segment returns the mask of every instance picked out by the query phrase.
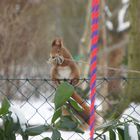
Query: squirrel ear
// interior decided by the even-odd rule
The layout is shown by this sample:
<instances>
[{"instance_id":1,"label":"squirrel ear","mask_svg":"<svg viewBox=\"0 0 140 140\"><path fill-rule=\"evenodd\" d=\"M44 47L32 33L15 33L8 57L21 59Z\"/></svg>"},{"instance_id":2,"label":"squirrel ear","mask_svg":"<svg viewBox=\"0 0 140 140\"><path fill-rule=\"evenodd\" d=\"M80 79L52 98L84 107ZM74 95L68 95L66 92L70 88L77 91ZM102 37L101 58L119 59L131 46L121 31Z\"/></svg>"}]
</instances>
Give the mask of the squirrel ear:
<instances>
[{"instance_id":1,"label":"squirrel ear","mask_svg":"<svg viewBox=\"0 0 140 140\"><path fill-rule=\"evenodd\" d=\"M62 39L55 39L52 43L52 47L56 46L57 47L61 48L63 46L63 42Z\"/></svg>"},{"instance_id":2,"label":"squirrel ear","mask_svg":"<svg viewBox=\"0 0 140 140\"><path fill-rule=\"evenodd\" d=\"M61 38L60 41L61 47L65 46L63 44L63 40Z\"/></svg>"},{"instance_id":3,"label":"squirrel ear","mask_svg":"<svg viewBox=\"0 0 140 140\"><path fill-rule=\"evenodd\" d=\"M56 39L52 41L52 47L55 46Z\"/></svg>"}]
</instances>

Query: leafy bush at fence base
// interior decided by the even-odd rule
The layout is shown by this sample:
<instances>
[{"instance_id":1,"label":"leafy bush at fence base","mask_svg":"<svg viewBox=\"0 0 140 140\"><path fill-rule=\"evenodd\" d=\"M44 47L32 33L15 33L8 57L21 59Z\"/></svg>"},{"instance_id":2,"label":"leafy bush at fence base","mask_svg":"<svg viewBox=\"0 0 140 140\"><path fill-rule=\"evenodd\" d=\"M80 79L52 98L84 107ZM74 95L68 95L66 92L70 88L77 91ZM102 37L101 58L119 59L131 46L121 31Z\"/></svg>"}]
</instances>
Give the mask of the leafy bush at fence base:
<instances>
[{"instance_id":1,"label":"leafy bush at fence base","mask_svg":"<svg viewBox=\"0 0 140 140\"><path fill-rule=\"evenodd\" d=\"M48 126L44 125L31 127L28 127L27 124L22 124L21 126L20 122L21 122L19 115L15 114L15 116L11 115L15 113L10 111L11 106L8 100L6 99L4 99L1 106L0 111L0 140L16 140L16 135L17 133L21 135L23 139L24 140L28 140L29 136L34 136L39 135L44 132L48 132L46 131L49 130L49 129L53 131L52 137L51 139L54 140L53 138L56 138L58 136L59 139L61 136L62 135L58 135L54 132L56 132L55 128L54 128L49 125ZM23 129L22 125L26 125L26 129ZM50 138L44 138L49 140ZM17 120L16 118L17 116Z\"/></svg>"},{"instance_id":2,"label":"leafy bush at fence base","mask_svg":"<svg viewBox=\"0 0 140 140\"><path fill-rule=\"evenodd\" d=\"M55 112L52 119L52 123L55 128L67 131L74 131L78 133L84 133L80 128L79 126L82 124L81 120L79 120L73 111L69 106L70 105L76 110L79 112L83 111L82 110L82 107L73 99L71 97L74 92L74 87L68 83L66 82L64 82L60 84L57 89L56 92L54 100L55 106ZM68 115L63 115L62 110L66 110Z\"/></svg>"},{"instance_id":3,"label":"leafy bush at fence base","mask_svg":"<svg viewBox=\"0 0 140 140\"><path fill-rule=\"evenodd\" d=\"M112 140L132 140L131 136L130 135L129 127L132 125L135 125L137 129L136 128L138 139L140 139L140 121L135 119L135 118L130 117L132 116L128 116L127 119L120 120L120 119L112 121L102 125L103 126L98 127L95 132L96 132L97 136L96 136L95 140L97 140L101 138L103 137L101 136L107 136L105 135L109 134L109 139Z\"/></svg>"},{"instance_id":4,"label":"leafy bush at fence base","mask_svg":"<svg viewBox=\"0 0 140 140\"><path fill-rule=\"evenodd\" d=\"M82 111L80 106L75 100L71 99L71 95L72 95L74 89L68 84L66 83L62 83L55 94L61 94L56 96L55 98L60 98L55 100L55 105L58 107L55 107L55 111L52 119L52 123L49 125L32 126L28 126L26 122L21 120L20 116L15 112L11 109L12 107L7 99L4 99L1 106L0 111L0 140L16 140L16 134L20 134L22 136L23 140L28 140L30 135L31 136L35 136L39 135L44 132L52 131L52 135L51 138L47 137L42 139L43 140L63 140L59 131L60 130L70 131L74 131L78 133L83 133L83 132L79 127L81 123L81 122L74 113L72 109L71 111L66 104L71 103L74 108L78 111ZM128 129L129 131L129 126L132 124L136 126L137 130L138 139L140 139L140 122L128 115L127 119L121 120L120 119L109 122L97 128L95 132L96 132L97 136L95 139L99 139L108 132L110 140L131 140L131 138ZM63 115L62 111L62 108L68 109L69 115ZM66 97L61 98L60 95L62 95ZM23 129L23 124L25 127L25 129ZM60 103L59 99L60 100L62 101ZM67 96L67 92L68 90L68 94ZM67 90L64 89L66 88Z\"/></svg>"},{"instance_id":5,"label":"leafy bush at fence base","mask_svg":"<svg viewBox=\"0 0 140 140\"><path fill-rule=\"evenodd\" d=\"M41 133L49 131L49 132L52 131L52 135L51 138L45 137L47 138L41 139L44 140L63 140L59 131L60 130L70 131L74 131L78 133L83 133L83 132L79 127L80 123L81 124L80 120L76 117L72 111L73 110L69 110L69 115L65 116L62 113L62 107L67 109L68 106L65 104L69 103L78 111L82 111L82 110L79 104L74 100L70 98L74 91L74 88L70 85L68 83L64 82L58 88L55 95L55 111L52 119L52 123L49 125L32 126L28 126L25 120L24 121L24 116L21 112L14 108L10 105L9 101L5 98L2 103L0 110L0 140L16 140L16 134L20 134L21 135L23 140L28 140L29 138L29 136L36 136L41 134ZM20 115L19 115L20 113L22 114Z\"/></svg>"}]
</instances>

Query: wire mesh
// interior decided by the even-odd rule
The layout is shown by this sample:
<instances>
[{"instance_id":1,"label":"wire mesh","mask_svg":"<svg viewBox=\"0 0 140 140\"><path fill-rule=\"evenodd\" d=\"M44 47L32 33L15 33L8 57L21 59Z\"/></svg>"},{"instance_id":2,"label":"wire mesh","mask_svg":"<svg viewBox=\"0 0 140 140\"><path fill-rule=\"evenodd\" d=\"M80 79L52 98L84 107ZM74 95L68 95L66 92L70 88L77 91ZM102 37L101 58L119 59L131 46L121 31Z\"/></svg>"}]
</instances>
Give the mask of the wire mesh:
<instances>
[{"instance_id":1,"label":"wire mesh","mask_svg":"<svg viewBox=\"0 0 140 140\"><path fill-rule=\"evenodd\" d=\"M24 114L27 121L28 125L37 125L50 124L54 111L54 107L53 98L55 94L57 88L54 83L51 79L0 79L0 101L2 101L4 97L7 97L11 104L16 107L19 107L22 113ZM101 126L105 123L112 119L121 118L125 120L130 116L140 119L140 105L129 102L125 107L124 104L130 100L129 95L127 95L127 88L131 86L131 84L134 81L140 82L140 78L130 78L121 77L117 78L98 78L96 84L96 101L95 105L96 113L96 122L95 127L97 128ZM89 93L90 95L89 83L89 79L81 79L78 85L74 87L77 93L83 98L86 103L90 106ZM81 134L74 132L61 132L62 138L65 140L89 140L89 130L85 130L85 134ZM47 132L35 137L30 137L29 140L39 140L43 138L47 135L47 136L51 136L51 132ZM95 139L103 140L107 139L105 135L95 130ZM137 93L138 88L133 85L132 89ZM60 80L63 81L70 81L65 79Z\"/></svg>"}]
</instances>

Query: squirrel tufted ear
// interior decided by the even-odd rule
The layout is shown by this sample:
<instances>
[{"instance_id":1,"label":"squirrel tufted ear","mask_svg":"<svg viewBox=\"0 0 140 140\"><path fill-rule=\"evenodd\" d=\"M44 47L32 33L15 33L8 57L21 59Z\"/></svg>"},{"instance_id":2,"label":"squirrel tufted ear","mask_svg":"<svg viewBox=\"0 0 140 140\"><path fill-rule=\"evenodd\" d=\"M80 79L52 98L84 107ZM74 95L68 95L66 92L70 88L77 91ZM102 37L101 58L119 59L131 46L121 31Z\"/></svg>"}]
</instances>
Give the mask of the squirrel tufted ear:
<instances>
[{"instance_id":1,"label":"squirrel tufted ear","mask_svg":"<svg viewBox=\"0 0 140 140\"><path fill-rule=\"evenodd\" d=\"M58 47L60 48L63 47L63 43L62 39L57 38L59 39L54 39L52 42L52 47L55 47L53 46Z\"/></svg>"}]
</instances>

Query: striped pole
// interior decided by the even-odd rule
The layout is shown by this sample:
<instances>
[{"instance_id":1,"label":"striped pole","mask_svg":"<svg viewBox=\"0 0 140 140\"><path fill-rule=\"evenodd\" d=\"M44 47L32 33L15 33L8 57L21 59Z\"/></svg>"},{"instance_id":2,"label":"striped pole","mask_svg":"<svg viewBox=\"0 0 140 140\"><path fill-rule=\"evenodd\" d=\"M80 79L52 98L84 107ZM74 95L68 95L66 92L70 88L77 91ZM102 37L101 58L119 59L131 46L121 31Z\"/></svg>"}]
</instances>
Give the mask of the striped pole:
<instances>
[{"instance_id":1,"label":"striped pole","mask_svg":"<svg viewBox=\"0 0 140 140\"><path fill-rule=\"evenodd\" d=\"M92 4L91 19L92 20L91 25L91 32L92 30L91 39L91 43L90 58L91 62L90 60L90 93L91 91L90 96L91 101L90 114L90 140L94 140L94 132L95 116L95 112L94 108L95 100L96 84L96 73L97 67L96 69L97 61L97 51L99 35L99 6L100 0L92 0Z\"/></svg>"}]
</instances>

